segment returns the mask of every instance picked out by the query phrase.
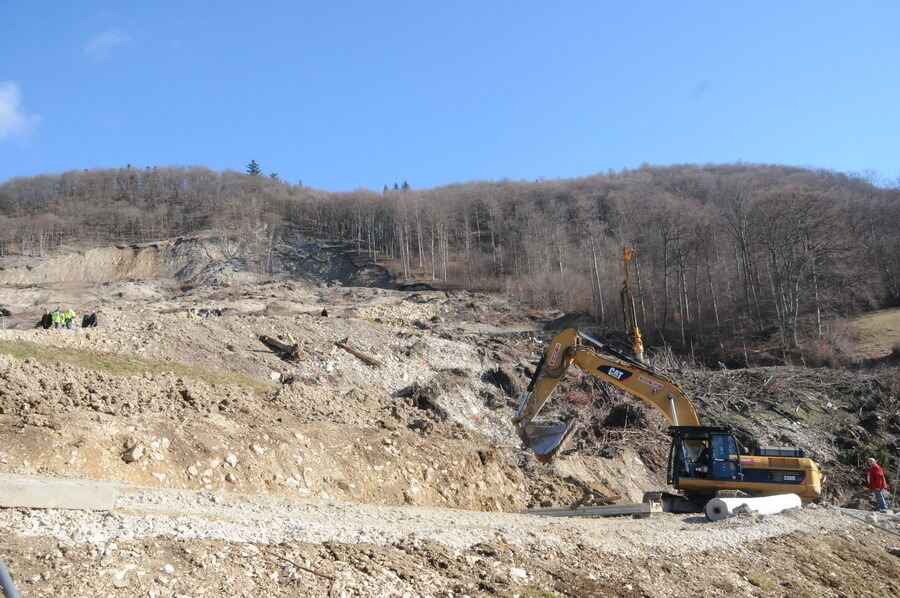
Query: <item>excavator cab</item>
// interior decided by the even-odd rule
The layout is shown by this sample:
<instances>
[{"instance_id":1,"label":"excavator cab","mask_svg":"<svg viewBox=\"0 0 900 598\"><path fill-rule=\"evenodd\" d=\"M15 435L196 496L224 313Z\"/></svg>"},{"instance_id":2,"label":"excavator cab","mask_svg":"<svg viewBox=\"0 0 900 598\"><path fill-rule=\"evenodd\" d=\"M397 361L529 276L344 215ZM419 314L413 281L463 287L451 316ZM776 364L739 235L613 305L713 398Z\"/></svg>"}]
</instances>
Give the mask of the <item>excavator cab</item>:
<instances>
[{"instance_id":1,"label":"excavator cab","mask_svg":"<svg viewBox=\"0 0 900 598\"><path fill-rule=\"evenodd\" d=\"M740 457L740 445L728 427L687 426L673 426L668 429L672 439L669 456L667 482L676 488L683 488L682 480L743 481ZM696 487L696 481L691 486Z\"/></svg>"}]
</instances>

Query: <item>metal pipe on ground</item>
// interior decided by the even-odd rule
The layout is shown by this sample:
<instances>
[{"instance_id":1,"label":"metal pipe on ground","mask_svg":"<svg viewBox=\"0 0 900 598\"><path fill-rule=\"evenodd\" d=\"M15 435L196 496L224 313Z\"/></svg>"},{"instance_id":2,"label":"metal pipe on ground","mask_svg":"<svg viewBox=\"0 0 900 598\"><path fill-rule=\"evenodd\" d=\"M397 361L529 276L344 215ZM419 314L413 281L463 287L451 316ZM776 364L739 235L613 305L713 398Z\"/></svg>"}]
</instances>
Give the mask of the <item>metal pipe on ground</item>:
<instances>
[{"instance_id":1,"label":"metal pipe on ground","mask_svg":"<svg viewBox=\"0 0 900 598\"><path fill-rule=\"evenodd\" d=\"M0 558L0 585L6 598L19 598L19 594L16 589L12 579L8 571L4 561Z\"/></svg>"},{"instance_id":2,"label":"metal pipe on ground","mask_svg":"<svg viewBox=\"0 0 900 598\"><path fill-rule=\"evenodd\" d=\"M712 521L718 521L734 515L736 510L743 506L759 514L774 514L789 509L802 507L801 498L795 494L782 494L772 496L749 498L744 497L738 498L715 498L708 501L704 508L707 518Z\"/></svg>"},{"instance_id":3,"label":"metal pipe on ground","mask_svg":"<svg viewBox=\"0 0 900 598\"><path fill-rule=\"evenodd\" d=\"M893 511L897 502L897 493L898 481L900 481L900 456L897 459L897 465L896 472L894 478L894 482L892 488L891 498L891 502L890 506Z\"/></svg>"},{"instance_id":4,"label":"metal pipe on ground","mask_svg":"<svg viewBox=\"0 0 900 598\"><path fill-rule=\"evenodd\" d=\"M898 536L900 536L898 532L884 527L864 517L862 517L854 513L869 513L870 515L874 515L874 513L839 507L835 506L831 506L830 508L858 520L888 533ZM900 519L900 516L892 516L899 519ZM879 516L883 516L880 513Z\"/></svg>"}]
</instances>

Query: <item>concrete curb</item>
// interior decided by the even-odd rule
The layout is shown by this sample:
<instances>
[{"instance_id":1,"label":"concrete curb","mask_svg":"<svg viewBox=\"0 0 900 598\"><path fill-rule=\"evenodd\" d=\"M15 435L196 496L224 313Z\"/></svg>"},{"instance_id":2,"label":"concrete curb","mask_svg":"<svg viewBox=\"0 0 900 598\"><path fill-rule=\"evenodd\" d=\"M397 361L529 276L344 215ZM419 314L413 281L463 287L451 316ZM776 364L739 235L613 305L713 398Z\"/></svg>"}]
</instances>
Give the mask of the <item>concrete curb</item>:
<instances>
[{"instance_id":1,"label":"concrete curb","mask_svg":"<svg viewBox=\"0 0 900 598\"><path fill-rule=\"evenodd\" d=\"M0 474L0 508L76 509L81 510L110 510L114 508L118 490L111 484L93 480L59 479L7 474Z\"/></svg>"}]
</instances>

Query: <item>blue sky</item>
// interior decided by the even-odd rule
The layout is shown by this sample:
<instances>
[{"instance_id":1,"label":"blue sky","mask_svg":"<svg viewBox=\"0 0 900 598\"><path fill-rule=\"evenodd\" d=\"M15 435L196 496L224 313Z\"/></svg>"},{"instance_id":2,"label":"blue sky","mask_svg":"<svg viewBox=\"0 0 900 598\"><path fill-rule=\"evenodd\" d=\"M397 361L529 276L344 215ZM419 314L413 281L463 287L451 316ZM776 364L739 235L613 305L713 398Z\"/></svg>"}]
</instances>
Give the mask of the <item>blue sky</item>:
<instances>
[{"instance_id":1,"label":"blue sky","mask_svg":"<svg viewBox=\"0 0 900 598\"><path fill-rule=\"evenodd\" d=\"M570 177L649 164L759 162L821 167L846 172L872 172L888 183L900 177L900 2L566 2L533 1L207 2L0 2L0 179L91 167L195 165L242 170L251 158L288 181L331 190L373 188L405 179L415 188L480 179L524 179Z\"/></svg>"}]
</instances>

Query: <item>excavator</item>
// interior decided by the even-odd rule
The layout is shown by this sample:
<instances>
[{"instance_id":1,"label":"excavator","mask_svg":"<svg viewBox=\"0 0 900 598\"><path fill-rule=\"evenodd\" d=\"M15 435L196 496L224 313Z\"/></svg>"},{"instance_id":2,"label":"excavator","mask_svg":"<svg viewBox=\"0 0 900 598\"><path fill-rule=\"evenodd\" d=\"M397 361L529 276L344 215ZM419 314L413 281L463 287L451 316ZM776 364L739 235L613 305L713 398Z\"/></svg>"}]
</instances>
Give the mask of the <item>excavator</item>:
<instances>
[{"instance_id":1,"label":"excavator","mask_svg":"<svg viewBox=\"0 0 900 598\"><path fill-rule=\"evenodd\" d=\"M671 424L668 430L672 439L667 466L667 482L682 494L657 493L654 497L644 499L663 503L663 510L679 512L699 512L706 501L718 495L737 491L760 496L788 493L798 494L803 501L812 501L821 494L821 474L818 466L801 448L758 446L751 455L741 445L728 427L703 426L691 400L686 393L667 377L623 351L574 328L568 328L555 335L544 352L520 401L513 423L521 439L535 454L539 462L548 463L565 448L575 429L574 421L560 425L543 425L532 422L569 368L574 365L650 404L660 412Z\"/></svg>"},{"instance_id":2,"label":"excavator","mask_svg":"<svg viewBox=\"0 0 900 598\"><path fill-rule=\"evenodd\" d=\"M547 463L565 447L575 429L574 422L552 426L533 424L533 420L566 372L573 364L647 402L663 414L671 425L668 430L672 438L667 467L667 482L682 493L678 495L663 492L647 493L645 500L662 503L665 511L698 512L707 500L720 493L744 492L748 494L767 495L794 492L806 501L815 500L821 493L822 476L816 463L801 448L758 446L752 455L742 447L729 428L703 426L690 399L683 390L665 376L654 371L645 363L643 340L638 324L629 266L635 254L634 249L624 246L622 254L624 273L621 298L625 334L631 342L632 356L577 329L565 329L553 338L535 370L529 385L523 394L513 422L521 438L534 452L539 461Z\"/></svg>"}]
</instances>

